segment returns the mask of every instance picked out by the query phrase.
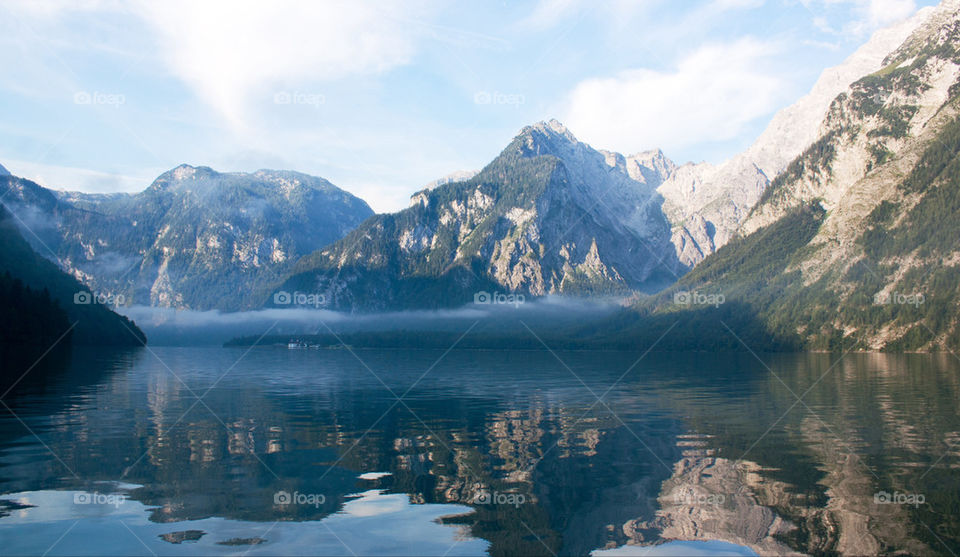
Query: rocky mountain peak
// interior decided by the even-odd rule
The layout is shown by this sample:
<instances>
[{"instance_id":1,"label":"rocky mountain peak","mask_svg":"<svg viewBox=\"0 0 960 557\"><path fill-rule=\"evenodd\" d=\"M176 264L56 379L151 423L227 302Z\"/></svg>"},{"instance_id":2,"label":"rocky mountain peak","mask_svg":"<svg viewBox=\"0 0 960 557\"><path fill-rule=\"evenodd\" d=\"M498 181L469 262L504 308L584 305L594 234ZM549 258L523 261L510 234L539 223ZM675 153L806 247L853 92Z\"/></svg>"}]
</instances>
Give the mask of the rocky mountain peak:
<instances>
[{"instance_id":1,"label":"rocky mountain peak","mask_svg":"<svg viewBox=\"0 0 960 557\"><path fill-rule=\"evenodd\" d=\"M527 127L527 129L531 129L542 133L563 136L567 138L571 141L578 141L568 129L568 128L556 119L551 119L547 121L541 121Z\"/></svg>"},{"instance_id":2,"label":"rocky mountain peak","mask_svg":"<svg viewBox=\"0 0 960 557\"><path fill-rule=\"evenodd\" d=\"M656 187L669 178L679 167L659 149L654 149L637 153L626 157L627 171L631 178L651 185Z\"/></svg>"},{"instance_id":3,"label":"rocky mountain peak","mask_svg":"<svg viewBox=\"0 0 960 557\"><path fill-rule=\"evenodd\" d=\"M217 175L217 172L210 168L205 166L200 166L196 167L188 164L181 164L157 177L148 189L148 191L166 191L173 187L188 183L196 182L202 179Z\"/></svg>"},{"instance_id":4,"label":"rocky mountain peak","mask_svg":"<svg viewBox=\"0 0 960 557\"><path fill-rule=\"evenodd\" d=\"M515 139L512 145L519 148L523 156L536 156L548 154L556 154L562 150L568 150L571 145L580 145L579 140L561 123L555 119L548 120L524 127Z\"/></svg>"},{"instance_id":5,"label":"rocky mountain peak","mask_svg":"<svg viewBox=\"0 0 960 557\"><path fill-rule=\"evenodd\" d=\"M173 169L173 178L179 181L194 178L197 172L197 168L186 164L183 164Z\"/></svg>"},{"instance_id":6,"label":"rocky mountain peak","mask_svg":"<svg viewBox=\"0 0 960 557\"><path fill-rule=\"evenodd\" d=\"M0 165L0 176L9 176L12 174L2 165Z\"/></svg>"}]
</instances>

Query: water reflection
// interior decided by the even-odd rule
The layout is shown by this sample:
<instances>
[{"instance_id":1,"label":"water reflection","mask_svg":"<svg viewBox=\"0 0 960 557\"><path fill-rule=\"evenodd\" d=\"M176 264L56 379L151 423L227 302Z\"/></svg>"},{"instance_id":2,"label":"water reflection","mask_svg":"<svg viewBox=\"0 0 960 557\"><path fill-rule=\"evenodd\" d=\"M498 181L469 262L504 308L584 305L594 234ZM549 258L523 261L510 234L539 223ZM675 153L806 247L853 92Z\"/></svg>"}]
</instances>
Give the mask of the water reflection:
<instances>
[{"instance_id":1,"label":"water reflection","mask_svg":"<svg viewBox=\"0 0 960 557\"><path fill-rule=\"evenodd\" d=\"M90 496L89 492L67 491L25 492L4 496L30 506L13 512L4 520L8 528L16 527L16 535L5 537L4 555L36 554L36 538L47 538L52 530L66 533L63 540L52 539L47 555L136 555L140 554L177 555L204 553L225 553L303 555L409 555L409 547L417 547L425 555L474 555L484 553L488 543L471 537L464 527L443 526L439 521L442 517L458 513L471 513L470 507L447 505L414 505L403 495L372 490L352 495L340 511L320 521L278 521L268 523L216 518L188 520L169 525L147 519L150 510L139 501L129 500L114 504L76 504L77 499Z\"/></svg>"},{"instance_id":2,"label":"water reflection","mask_svg":"<svg viewBox=\"0 0 960 557\"><path fill-rule=\"evenodd\" d=\"M766 366L749 355L651 354L634 366L638 354L561 353L568 370L549 353L452 351L437 363L442 351L361 351L356 358L346 351L291 351L275 349L158 348L130 353L76 353L15 388L5 401L12 410L0 418L0 488L9 502L0 529L24 553L42 553L75 522L56 547L65 554L107 529L127 526L147 544L100 547L98 553L223 552L240 547L262 553L399 553L584 554L603 549L749 553L876 552L945 553L960 548L960 487L955 469L960 464L957 363L947 357L912 355L780 355L765 357ZM71 498L73 493L96 493L105 483L112 482L128 502L98 517L96 525ZM922 505L877 502L877 494L923 494ZM707 544L674 547L676 541Z\"/></svg>"}]
</instances>

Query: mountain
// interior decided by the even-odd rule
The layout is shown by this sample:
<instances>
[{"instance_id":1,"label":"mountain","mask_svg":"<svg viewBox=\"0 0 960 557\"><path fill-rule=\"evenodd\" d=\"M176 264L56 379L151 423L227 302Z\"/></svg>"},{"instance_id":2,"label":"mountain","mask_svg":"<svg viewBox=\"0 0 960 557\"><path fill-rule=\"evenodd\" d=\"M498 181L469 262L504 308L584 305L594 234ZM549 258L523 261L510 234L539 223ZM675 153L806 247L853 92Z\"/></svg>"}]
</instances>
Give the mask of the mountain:
<instances>
[{"instance_id":1,"label":"mountain","mask_svg":"<svg viewBox=\"0 0 960 557\"><path fill-rule=\"evenodd\" d=\"M139 346L146 342L146 338L132 321L111 311L108 306L98 302L108 300L92 297L84 285L35 252L20 233L14 217L0 205L0 298L4 302L0 308L0 344L20 347L35 345L47 348L66 333L73 344L98 345Z\"/></svg>"},{"instance_id":2,"label":"mountain","mask_svg":"<svg viewBox=\"0 0 960 557\"><path fill-rule=\"evenodd\" d=\"M667 292L642 302L615 327L636 338L653 335L652 324L682 323L681 329L698 332L699 342L740 343L730 335L738 318L743 326L737 334L753 349L776 348L811 349L930 350L960 348L957 311L960 300L960 218L960 0L952 0L924 13L924 19L906 39L883 58L880 69L856 81L831 102L815 141L770 183L744 222L738 236L705 260ZM710 299L716 302L711 306L697 302Z\"/></svg>"},{"instance_id":3,"label":"mountain","mask_svg":"<svg viewBox=\"0 0 960 557\"><path fill-rule=\"evenodd\" d=\"M0 176L9 176L10 174L10 172L2 165L0 165Z\"/></svg>"},{"instance_id":4,"label":"mountain","mask_svg":"<svg viewBox=\"0 0 960 557\"><path fill-rule=\"evenodd\" d=\"M56 258L64 270L98 291L124 296L128 304L200 309L239 310L255 306L300 257L338 239L374 213L365 202L320 178L289 171L261 170L254 173L219 173L209 168L182 165L161 175L145 191L135 194L90 194L50 191L30 181L14 177L0 177L0 193L6 206L17 216L28 238L40 253Z\"/></svg>"},{"instance_id":5,"label":"mountain","mask_svg":"<svg viewBox=\"0 0 960 557\"><path fill-rule=\"evenodd\" d=\"M633 290L653 292L671 283L687 269L676 259L670 240L670 226L661 211L662 200L654 187L662 178L661 169L673 166L661 156L629 158L597 151L576 139L563 125L554 120L526 127L492 162L474 177L419 192L405 211L373 217L341 240L301 260L280 291L319 293L332 308L364 311L385 309L450 307L472 302L477 291L488 291L537 296L548 294L625 294ZM649 175L652 183L633 179L631 171L637 176Z\"/></svg>"},{"instance_id":6,"label":"mountain","mask_svg":"<svg viewBox=\"0 0 960 557\"><path fill-rule=\"evenodd\" d=\"M673 225L671 237L679 260L690 267L697 265L705 257L729 241L750 209L768 185L768 179L755 164L739 157L718 166L707 163L689 164L677 168L657 190L665 199L663 207L664 213Z\"/></svg>"},{"instance_id":7,"label":"mountain","mask_svg":"<svg viewBox=\"0 0 960 557\"><path fill-rule=\"evenodd\" d=\"M915 30L932 16L934 8L924 8L912 17L891 27L877 31L869 40L840 65L824 71L809 93L792 105L779 111L756 141L745 151L719 165L704 163L684 165L671 174L658 191L666 199L664 210L673 226L673 240L679 259L688 266L694 266L733 238L753 206L757 203L770 182L780 175L791 161L820 137L820 126L834 98L859 79L883 68L885 57L900 45Z\"/></svg>"}]
</instances>

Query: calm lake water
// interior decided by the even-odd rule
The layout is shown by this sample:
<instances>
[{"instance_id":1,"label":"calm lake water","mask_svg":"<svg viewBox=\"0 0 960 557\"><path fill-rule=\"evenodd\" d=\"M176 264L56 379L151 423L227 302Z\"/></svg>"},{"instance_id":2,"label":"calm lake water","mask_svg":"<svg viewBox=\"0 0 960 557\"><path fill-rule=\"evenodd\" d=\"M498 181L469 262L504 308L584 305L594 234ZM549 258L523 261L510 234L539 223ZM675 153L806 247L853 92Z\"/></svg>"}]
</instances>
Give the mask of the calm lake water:
<instances>
[{"instance_id":1,"label":"calm lake water","mask_svg":"<svg viewBox=\"0 0 960 557\"><path fill-rule=\"evenodd\" d=\"M950 355L759 355L763 362L748 354L649 354L568 352L305 350L154 347L135 351L84 353L48 358L3 398L0 414L0 555L214 554L398 555L645 555L813 553L960 554L960 363ZM31 364L6 362L4 376L18 376Z\"/></svg>"}]
</instances>

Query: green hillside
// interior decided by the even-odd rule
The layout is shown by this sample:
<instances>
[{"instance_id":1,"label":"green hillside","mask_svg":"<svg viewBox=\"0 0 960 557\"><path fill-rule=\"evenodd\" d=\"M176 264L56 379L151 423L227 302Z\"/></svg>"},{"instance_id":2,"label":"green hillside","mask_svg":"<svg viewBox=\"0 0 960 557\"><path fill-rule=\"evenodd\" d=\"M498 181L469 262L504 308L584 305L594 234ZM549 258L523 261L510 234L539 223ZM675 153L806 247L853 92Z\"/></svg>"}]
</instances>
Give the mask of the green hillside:
<instances>
[{"instance_id":1,"label":"green hillside","mask_svg":"<svg viewBox=\"0 0 960 557\"><path fill-rule=\"evenodd\" d=\"M71 324L75 324L69 338L73 344L94 345L133 346L144 344L146 337L133 322L98 303L82 304L73 303L75 295L88 290L83 284L63 272L53 263L34 252L18 230L15 222L4 207L0 207L0 284L4 301L0 313L3 335L0 342L9 346L25 344L48 344L59 337Z\"/></svg>"}]
</instances>

